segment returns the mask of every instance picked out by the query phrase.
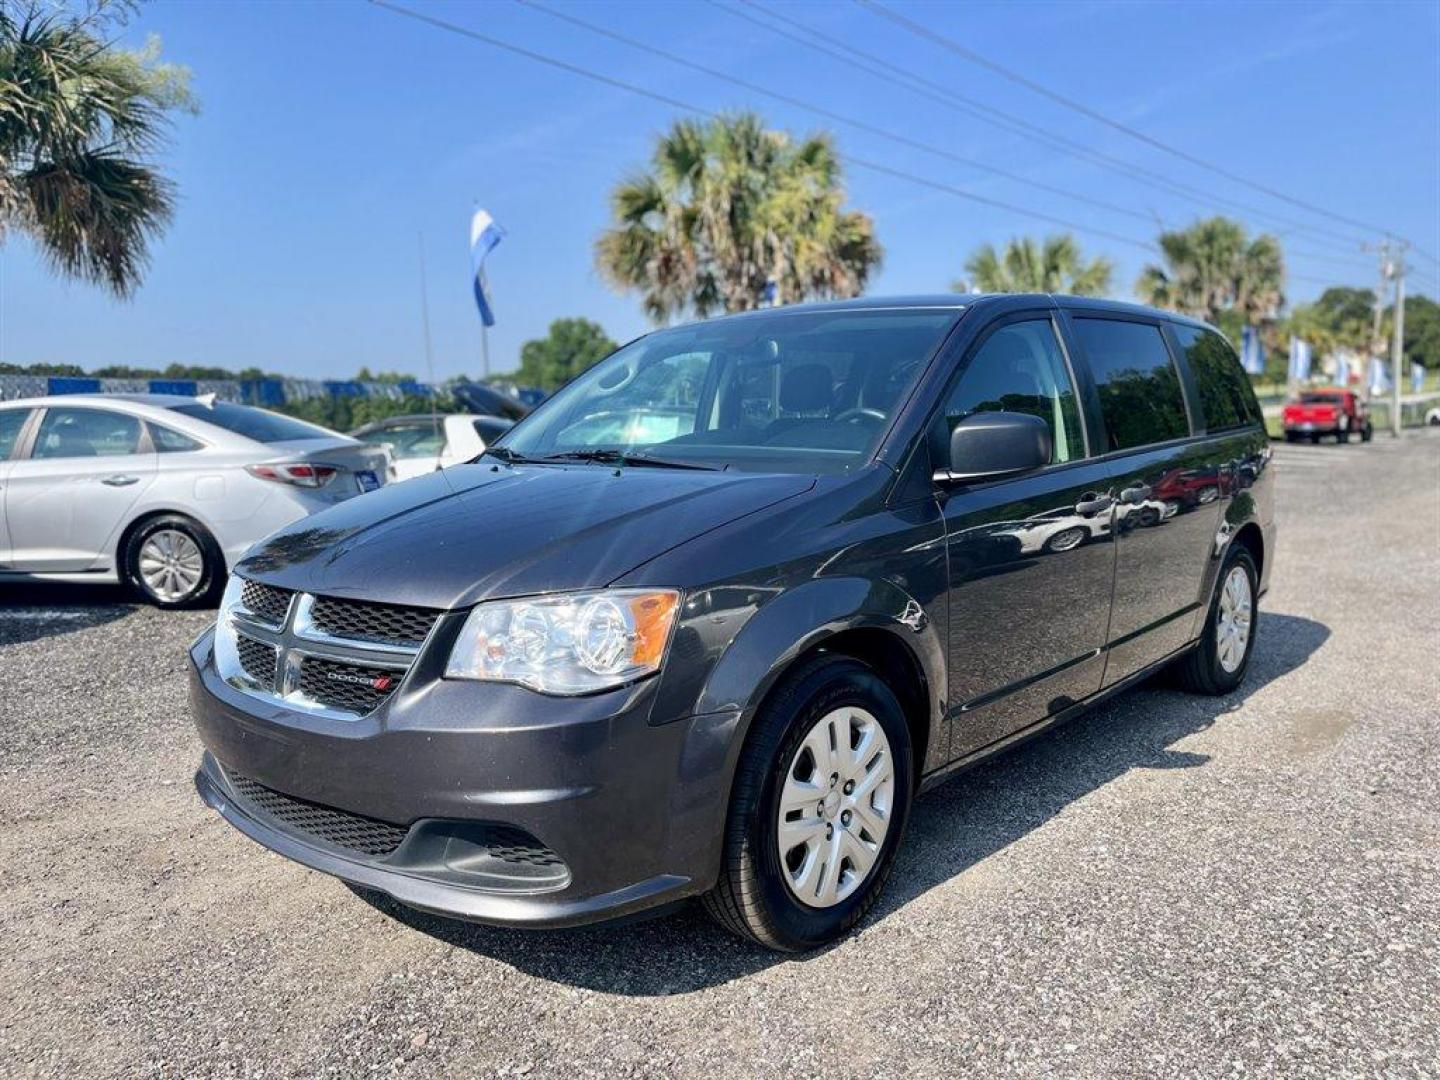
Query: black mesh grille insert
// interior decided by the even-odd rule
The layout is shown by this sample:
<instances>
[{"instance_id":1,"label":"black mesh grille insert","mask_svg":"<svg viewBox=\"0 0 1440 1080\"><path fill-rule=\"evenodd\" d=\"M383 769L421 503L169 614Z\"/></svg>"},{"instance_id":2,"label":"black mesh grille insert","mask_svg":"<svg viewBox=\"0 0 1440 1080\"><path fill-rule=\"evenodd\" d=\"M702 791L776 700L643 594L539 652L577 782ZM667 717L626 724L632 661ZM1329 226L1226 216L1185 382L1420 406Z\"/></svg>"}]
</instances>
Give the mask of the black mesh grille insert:
<instances>
[{"instance_id":1,"label":"black mesh grille insert","mask_svg":"<svg viewBox=\"0 0 1440 1080\"><path fill-rule=\"evenodd\" d=\"M303 661L300 670L299 689L309 698L329 708L365 714L370 712L390 696L404 674L402 670L365 666L308 655Z\"/></svg>"},{"instance_id":2,"label":"black mesh grille insert","mask_svg":"<svg viewBox=\"0 0 1440 1080\"><path fill-rule=\"evenodd\" d=\"M486 830L486 846L491 856L507 863L540 867L553 867L564 866L563 862L556 853L522 830L508 826L494 825Z\"/></svg>"},{"instance_id":3,"label":"black mesh grille insert","mask_svg":"<svg viewBox=\"0 0 1440 1080\"><path fill-rule=\"evenodd\" d=\"M440 613L431 609L355 601L329 597L315 597L311 613L312 624L321 632L338 637L418 646L425 639Z\"/></svg>"},{"instance_id":4,"label":"black mesh grille insert","mask_svg":"<svg viewBox=\"0 0 1440 1080\"><path fill-rule=\"evenodd\" d=\"M388 855L402 843L409 829L303 800L270 789L248 778L227 770L227 775L235 792L243 799L293 831L338 847L372 856Z\"/></svg>"},{"instance_id":5,"label":"black mesh grille insert","mask_svg":"<svg viewBox=\"0 0 1440 1080\"><path fill-rule=\"evenodd\" d=\"M263 621L278 627L284 622L292 594L290 590L282 589L247 580L243 584L241 595L241 607Z\"/></svg>"},{"instance_id":6,"label":"black mesh grille insert","mask_svg":"<svg viewBox=\"0 0 1440 1080\"><path fill-rule=\"evenodd\" d=\"M254 681L267 688L272 688L275 680L277 663L277 651L274 646L261 642L243 635L237 635L237 650L241 669Z\"/></svg>"}]
</instances>

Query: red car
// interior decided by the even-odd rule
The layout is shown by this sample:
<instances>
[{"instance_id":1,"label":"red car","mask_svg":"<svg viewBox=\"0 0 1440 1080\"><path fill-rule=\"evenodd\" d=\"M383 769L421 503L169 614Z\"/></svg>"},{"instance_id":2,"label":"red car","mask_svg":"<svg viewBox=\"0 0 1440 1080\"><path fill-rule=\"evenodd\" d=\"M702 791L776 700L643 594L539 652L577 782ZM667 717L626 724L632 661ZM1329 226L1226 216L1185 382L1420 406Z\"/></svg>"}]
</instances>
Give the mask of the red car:
<instances>
[{"instance_id":1,"label":"red car","mask_svg":"<svg viewBox=\"0 0 1440 1080\"><path fill-rule=\"evenodd\" d=\"M1363 441L1369 442L1373 433L1372 425L1364 403L1354 392L1340 388L1326 388L1301 392L1298 400L1285 404L1282 417L1286 442L1296 442L1307 438L1312 442L1318 442L1322 436L1333 435L1339 443L1348 442L1351 434L1358 434Z\"/></svg>"}]
</instances>

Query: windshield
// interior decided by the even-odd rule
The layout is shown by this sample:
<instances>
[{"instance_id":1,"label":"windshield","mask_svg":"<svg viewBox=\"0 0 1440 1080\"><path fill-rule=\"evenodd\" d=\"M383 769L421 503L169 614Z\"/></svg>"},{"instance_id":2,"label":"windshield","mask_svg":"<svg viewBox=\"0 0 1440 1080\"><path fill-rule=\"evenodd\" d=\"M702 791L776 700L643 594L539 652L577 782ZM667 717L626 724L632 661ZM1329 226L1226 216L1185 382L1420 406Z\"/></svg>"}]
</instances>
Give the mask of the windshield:
<instances>
[{"instance_id":1,"label":"windshield","mask_svg":"<svg viewBox=\"0 0 1440 1080\"><path fill-rule=\"evenodd\" d=\"M563 388L498 443L511 454L534 458L599 451L620 451L669 461L763 471L809 473L842 472L866 461L959 312L953 309L904 309L884 311L774 312L656 332L621 349Z\"/></svg>"},{"instance_id":2,"label":"windshield","mask_svg":"<svg viewBox=\"0 0 1440 1080\"><path fill-rule=\"evenodd\" d=\"M209 405L199 402L170 406L172 411L209 423L245 437L264 443L332 437L336 434L316 425L256 408L220 402Z\"/></svg>"}]
</instances>

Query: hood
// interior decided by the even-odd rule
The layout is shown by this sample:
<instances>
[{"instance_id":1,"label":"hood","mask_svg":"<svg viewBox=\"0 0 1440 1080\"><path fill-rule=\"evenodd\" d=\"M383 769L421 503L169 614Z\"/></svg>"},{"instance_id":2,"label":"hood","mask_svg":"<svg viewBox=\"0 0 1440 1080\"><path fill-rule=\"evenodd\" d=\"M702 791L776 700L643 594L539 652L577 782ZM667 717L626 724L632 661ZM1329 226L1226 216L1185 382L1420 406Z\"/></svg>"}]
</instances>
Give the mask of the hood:
<instances>
[{"instance_id":1,"label":"hood","mask_svg":"<svg viewBox=\"0 0 1440 1080\"><path fill-rule=\"evenodd\" d=\"M321 594L439 608L461 607L479 600L605 586L641 564L686 541L814 487L813 477L605 466L497 466L487 463L459 466L384 488L294 523L253 547L235 567L238 572L281 587Z\"/></svg>"}]
</instances>

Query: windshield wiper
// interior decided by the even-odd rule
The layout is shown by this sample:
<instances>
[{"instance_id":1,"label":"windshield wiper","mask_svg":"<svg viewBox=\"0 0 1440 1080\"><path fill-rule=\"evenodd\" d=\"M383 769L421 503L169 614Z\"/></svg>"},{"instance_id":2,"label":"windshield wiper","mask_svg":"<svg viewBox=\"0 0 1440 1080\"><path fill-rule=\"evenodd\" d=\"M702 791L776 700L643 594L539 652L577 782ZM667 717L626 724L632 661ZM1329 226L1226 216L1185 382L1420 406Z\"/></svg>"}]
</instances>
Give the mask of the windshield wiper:
<instances>
[{"instance_id":1,"label":"windshield wiper","mask_svg":"<svg viewBox=\"0 0 1440 1080\"><path fill-rule=\"evenodd\" d=\"M492 456L508 464L515 464L532 463L540 459L531 458L517 453L507 447L501 446L492 446L487 448L473 460L477 462L483 457Z\"/></svg>"},{"instance_id":2,"label":"windshield wiper","mask_svg":"<svg viewBox=\"0 0 1440 1080\"><path fill-rule=\"evenodd\" d=\"M710 471L720 471L725 467L695 462L658 458L639 452L616 449L582 449L549 454L534 460L543 462L566 461L588 461L610 464Z\"/></svg>"}]
</instances>

